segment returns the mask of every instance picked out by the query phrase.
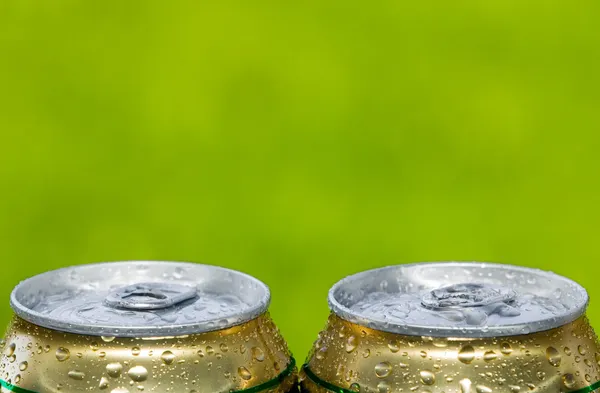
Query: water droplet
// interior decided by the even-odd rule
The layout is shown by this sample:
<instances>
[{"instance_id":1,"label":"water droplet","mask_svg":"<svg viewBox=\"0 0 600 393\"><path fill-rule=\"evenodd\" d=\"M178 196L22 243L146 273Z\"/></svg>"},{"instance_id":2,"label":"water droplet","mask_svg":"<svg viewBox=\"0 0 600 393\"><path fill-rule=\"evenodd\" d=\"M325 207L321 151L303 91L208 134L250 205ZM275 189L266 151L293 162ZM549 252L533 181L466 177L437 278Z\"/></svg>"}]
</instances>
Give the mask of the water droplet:
<instances>
[{"instance_id":1,"label":"water droplet","mask_svg":"<svg viewBox=\"0 0 600 393\"><path fill-rule=\"evenodd\" d=\"M198 356L203 357L205 356L203 350L201 350L201 349L197 351Z\"/></svg>"},{"instance_id":2,"label":"water droplet","mask_svg":"<svg viewBox=\"0 0 600 393\"><path fill-rule=\"evenodd\" d=\"M587 382L591 382L591 376L589 374L585 374L585 375L584 377Z\"/></svg>"},{"instance_id":3,"label":"water droplet","mask_svg":"<svg viewBox=\"0 0 600 393\"><path fill-rule=\"evenodd\" d=\"M459 381L459 385L460 387L461 393L470 393L471 391L471 383L470 379L466 378Z\"/></svg>"},{"instance_id":4,"label":"water droplet","mask_svg":"<svg viewBox=\"0 0 600 393\"><path fill-rule=\"evenodd\" d=\"M206 352L209 356L210 355L214 354L214 350L211 346L207 346L206 348Z\"/></svg>"},{"instance_id":5,"label":"water droplet","mask_svg":"<svg viewBox=\"0 0 600 393\"><path fill-rule=\"evenodd\" d=\"M59 347L56 351L55 355L58 361L62 362L65 361L70 358L70 351L67 349L63 347Z\"/></svg>"},{"instance_id":6,"label":"water droplet","mask_svg":"<svg viewBox=\"0 0 600 393\"><path fill-rule=\"evenodd\" d=\"M245 380L249 380L253 377L252 376L249 370L243 366L238 368L238 373L241 378Z\"/></svg>"},{"instance_id":7,"label":"water droplet","mask_svg":"<svg viewBox=\"0 0 600 393\"><path fill-rule=\"evenodd\" d=\"M116 388L111 391L111 393L129 393L129 390L125 388L119 387L120 388Z\"/></svg>"},{"instance_id":8,"label":"water droplet","mask_svg":"<svg viewBox=\"0 0 600 393\"><path fill-rule=\"evenodd\" d=\"M520 386L514 385L508 385L509 389L510 389L511 393L519 393L520 391Z\"/></svg>"},{"instance_id":9,"label":"water droplet","mask_svg":"<svg viewBox=\"0 0 600 393\"><path fill-rule=\"evenodd\" d=\"M389 393L390 391L390 387L386 382L382 381L380 382L377 384L378 393Z\"/></svg>"},{"instance_id":10,"label":"water droplet","mask_svg":"<svg viewBox=\"0 0 600 393\"><path fill-rule=\"evenodd\" d=\"M363 352L362 356L364 357L362 358L368 358L370 355L370 351L369 349L365 349Z\"/></svg>"},{"instance_id":11,"label":"water droplet","mask_svg":"<svg viewBox=\"0 0 600 393\"><path fill-rule=\"evenodd\" d=\"M137 356L139 355L141 351L139 347L133 347L132 350L132 354L133 356Z\"/></svg>"},{"instance_id":12,"label":"water droplet","mask_svg":"<svg viewBox=\"0 0 600 393\"><path fill-rule=\"evenodd\" d=\"M12 355L11 355L7 357L10 363L14 363L16 360L16 355L14 354Z\"/></svg>"},{"instance_id":13,"label":"water droplet","mask_svg":"<svg viewBox=\"0 0 600 393\"><path fill-rule=\"evenodd\" d=\"M350 390L354 391L355 392L360 392L360 385L358 383L354 383L350 385Z\"/></svg>"},{"instance_id":14,"label":"water droplet","mask_svg":"<svg viewBox=\"0 0 600 393\"><path fill-rule=\"evenodd\" d=\"M24 361L20 363L19 367L20 371L24 371L26 370L28 366L28 362L26 361Z\"/></svg>"},{"instance_id":15,"label":"water droplet","mask_svg":"<svg viewBox=\"0 0 600 393\"><path fill-rule=\"evenodd\" d=\"M16 349L16 345L15 343L11 343L7 348L6 353L7 356L12 356L14 353Z\"/></svg>"},{"instance_id":16,"label":"water droplet","mask_svg":"<svg viewBox=\"0 0 600 393\"><path fill-rule=\"evenodd\" d=\"M489 362L494 360L497 358L497 354L493 351L491 350L484 352L483 358L485 362Z\"/></svg>"},{"instance_id":17,"label":"water droplet","mask_svg":"<svg viewBox=\"0 0 600 393\"><path fill-rule=\"evenodd\" d=\"M99 348L99 346L97 342L96 341L92 341L90 344L90 349L93 351L97 351Z\"/></svg>"},{"instance_id":18,"label":"water droplet","mask_svg":"<svg viewBox=\"0 0 600 393\"><path fill-rule=\"evenodd\" d=\"M546 350L546 357L548 361L551 365L555 367L559 367L561 363L561 356L559 352L556 348L549 346Z\"/></svg>"},{"instance_id":19,"label":"water droplet","mask_svg":"<svg viewBox=\"0 0 600 393\"><path fill-rule=\"evenodd\" d=\"M388 376L390 374L392 367L389 362L379 362L375 367L375 372L376 376L380 378L384 378Z\"/></svg>"},{"instance_id":20,"label":"water droplet","mask_svg":"<svg viewBox=\"0 0 600 393\"><path fill-rule=\"evenodd\" d=\"M458 359L463 363L468 364L472 362L474 358L475 354L475 352L472 346L467 345L467 346L462 347L458 354Z\"/></svg>"},{"instance_id":21,"label":"water droplet","mask_svg":"<svg viewBox=\"0 0 600 393\"><path fill-rule=\"evenodd\" d=\"M139 382L146 380L148 376L148 372L146 368L138 365L129 369L127 373L130 378L134 381Z\"/></svg>"},{"instance_id":22,"label":"water droplet","mask_svg":"<svg viewBox=\"0 0 600 393\"><path fill-rule=\"evenodd\" d=\"M39 345L36 351L37 354L41 354L43 352L43 348L40 346Z\"/></svg>"},{"instance_id":23,"label":"water droplet","mask_svg":"<svg viewBox=\"0 0 600 393\"><path fill-rule=\"evenodd\" d=\"M420 355L422 358L426 358L427 356L427 352L424 351L420 351Z\"/></svg>"},{"instance_id":24,"label":"water droplet","mask_svg":"<svg viewBox=\"0 0 600 393\"><path fill-rule=\"evenodd\" d=\"M83 380L85 377L85 373L79 370L72 370L68 372L68 377L75 380Z\"/></svg>"},{"instance_id":25,"label":"water droplet","mask_svg":"<svg viewBox=\"0 0 600 393\"><path fill-rule=\"evenodd\" d=\"M315 355L317 359L321 360L324 359L327 349L327 347L322 347L317 350Z\"/></svg>"},{"instance_id":26,"label":"water droplet","mask_svg":"<svg viewBox=\"0 0 600 393\"><path fill-rule=\"evenodd\" d=\"M578 346L578 351L581 355L585 355L587 352L587 350L581 345Z\"/></svg>"},{"instance_id":27,"label":"water droplet","mask_svg":"<svg viewBox=\"0 0 600 393\"><path fill-rule=\"evenodd\" d=\"M60 391L61 389L62 391L63 385L60 383L58 383L56 387L56 389Z\"/></svg>"},{"instance_id":28,"label":"water droplet","mask_svg":"<svg viewBox=\"0 0 600 393\"><path fill-rule=\"evenodd\" d=\"M106 352L102 351L101 352L100 351L98 355L100 358L104 358L106 356Z\"/></svg>"},{"instance_id":29,"label":"water droplet","mask_svg":"<svg viewBox=\"0 0 600 393\"><path fill-rule=\"evenodd\" d=\"M110 377L115 378L119 377L121 373L123 367L122 367L121 363L117 362L113 362L115 363L111 363L107 364L106 369L107 373Z\"/></svg>"},{"instance_id":30,"label":"water droplet","mask_svg":"<svg viewBox=\"0 0 600 393\"><path fill-rule=\"evenodd\" d=\"M396 340L392 340L388 342L388 347L391 352L394 353L398 352L400 349L400 348L397 341ZM388 387L389 389L389 386Z\"/></svg>"},{"instance_id":31,"label":"water droplet","mask_svg":"<svg viewBox=\"0 0 600 393\"><path fill-rule=\"evenodd\" d=\"M116 337L108 336L101 336L101 339L105 342L112 342L115 338Z\"/></svg>"},{"instance_id":32,"label":"water droplet","mask_svg":"<svg viewBox=\"0 0 600 393\"><path fill-rule=\"evenodd\" d=\"M45 345L44 347L44 351L47 352L51 351L50 350L50 346L49 345Z\"/></svg>"},{"instance_id":33,"label":"water droplet","mask_svg":"<svg viewBox=\"0 0 600 393\"><path fill-rule=\"evenodd\" d=\"M423 370L418 374L420 374L421 382L426 385L433 385L435 382L435 376L432 371L427 370Z\"/></svg>"},{"instance_id":34,"label":"water droplet","mask_svg":"<svg viewBox=\"0 0 600 393\"><path fill-rule=\"evenodd\" d=\"M265 357L264 351L261 348L257 347L253 347L251 350L253 359L254 359L260 362L264 361Z\"/></svg>"},{"instance_id":35,"label":"water droplet","mask_svg":"<svg viewBox=\"0 0 600 393\"><path fill-rule=\"evenodd\" d=\"M226 352L228 351L228 347L225 343L221 343L220 345L220 349L222 352Z\"/></svg>"},{"instance_id":36,"label":"water droplet","mask_svg":"<svg viewBox=\"0 0 600 393\"><path fill-rule=\"evenodd\" d=\"M564 353L568 356L570 356L572 352L570 348L568 347L564 347Z\"/></svg>"},{"instance_id":37,"label":"water droplet","mask_svg":"<svg viewBox=\"0 0 600 393\"><path fill-rule=\"evenodd\" d=\"M575 378L572 373L567 373L562 376L562 380L563 384L566 388L570 389L574 387L576 383Z\"/></svg>"},{"instance_id":38,"label":"water droplet","mask_svg":"<svg viewBox=\"0 0 600 393\"><path fill-rule=\"evenodd\" d=\"M353 335L352 335L348 337L346 344L346 352L350 353L351 352L355 350L358 344L358 339Z\"/></svg>"},{"instance_id":39,"label":"water droplet","mask_svg":"<svg viewBox=\"0 0 600 393\"><path fill-rule=\"evenodd\" d=\"M161 358L164 363L168 365L172 364L175 359L175 356L171 351L167 350L162 353Z\"/></svg>"},{"instance_id":40,"label":"water droplet","mask_svg":"<svg viewBox=\"0 0 600 393\"><path fill-rule=\"evenodd\" d=\"M581 359L580 356L575 356L574 360L575 360L576 363L579 363Z\"/></svg>"},{"instance_id":41,"label":"water droplet","mask_svg":"<svg viewBox=\"0 0 600 393\"><path fill-rule=\"evenodd\" d=\"M107 388L108 388L109 384L109 380L105 377L101 377L100 381L99 382L99 386L98 384L99 389L103 390Z\"/></svg>"},{"instance_id":42,"label":"water droplet","mask_svg":"<svg viewBox=\"0 0 600 393\"><path fill-rule=\"evenodd\" d=\"M595 355L595 359L596 363L600 366L600 353L596 352Z\"/></svg>"},{"instance_id":43,"label":"water droplet","mask_svg":"<svg viewBox=\"0 0 600 393\"><path fill-rule=\"evenodd\" d=\"M486 386L482 385L477 385L476 388L476 392L479 393L492 393L492 389Z\"/></svg>"},{"instance_id":44,"label":"water droplet","mask_svg":"<svg viewBox=\"0 0 600 393\"><path fill-rule=\"evenodd\" d=\"M592 367L592 363L589 359L585 358L584 361L585 365L588 367Z\"/></svg>"},{"instance_id":45,"label":"water droplet","mask_svg":"<svg viewBox=\"0 0 600 393\"><path fill-rule=\"evenodd\" d=\"M544 380L546 375L544 372L540 371L539 370L536 374L536 376L537 376L539 380Z\"/></svg>"}]
</instances>

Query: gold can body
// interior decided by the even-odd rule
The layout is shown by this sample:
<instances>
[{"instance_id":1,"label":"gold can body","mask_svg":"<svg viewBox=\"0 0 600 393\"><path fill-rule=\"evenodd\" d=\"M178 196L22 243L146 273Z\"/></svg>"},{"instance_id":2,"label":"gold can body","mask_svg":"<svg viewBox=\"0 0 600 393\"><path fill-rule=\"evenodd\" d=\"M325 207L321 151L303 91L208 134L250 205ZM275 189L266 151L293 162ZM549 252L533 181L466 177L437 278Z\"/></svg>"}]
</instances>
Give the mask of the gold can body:
<instances>
[{"instance_id":1,"label":"gold can body","mask_svg":"<svg viewBox=\"0 0 600 393\"><path fill-rule=\"evenodd\" d=\"M596 335L585 316L558 328L529 334L491 338L442 338L400 335L372 329L346 321L332 313L326 327L319 335L300 374L301 390L311 393L326 393L333 390L338 393L357 392L394 393L398 392L471 393L579 392L583 393L600 391L600 349Z\"/></svg>"},{"instance_id":2,"label":"gold can body","mask_svg":"<svg viewBox=\"0 0 600 393\"><path fill-rule=\"evenodd\" d=\"M243 324L216 331L172 337L148 337L138 338L104 337L67 333L38 326L16 317L12 321L2 342L2 359L0 365L2 392L39 393L53 392L57 393L101 391L114 393L155 392L197 393L238 392L255 393L259 392L282 393L290 391L296 384L296 367L285 342L267 312Z\"/></svg>"}]
</instances>

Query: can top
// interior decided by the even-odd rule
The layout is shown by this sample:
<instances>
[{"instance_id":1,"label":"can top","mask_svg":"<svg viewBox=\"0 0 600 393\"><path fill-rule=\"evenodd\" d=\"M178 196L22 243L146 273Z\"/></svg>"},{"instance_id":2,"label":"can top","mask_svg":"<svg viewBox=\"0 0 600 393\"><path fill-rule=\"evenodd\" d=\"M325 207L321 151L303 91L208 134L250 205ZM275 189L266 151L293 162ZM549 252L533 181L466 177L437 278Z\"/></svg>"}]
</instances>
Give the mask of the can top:
<instances>
[{"instance_id":1,"label":"can top","mask_svg":"<svg viewBox=\"0 0 600 393\"><path fill-rule=\"evenodd\" d=\"M526 334L555 328L575 320L584 313L588 302L588 295L583 287L571 280L551 272L536 269L491 263L463 262L432 262L392 266L362 272L345 278L338 282L330 289L328 299L331 310L340 317L354 323L375 329L398 334L439 337L467 337L480 338Z\"/></svg>"},{"instance_id":2,"label":"can top","mask_svg":"<svg viewBox=\"0 0 600 393\"><path fill-rule=\"evenodd\" d=\"M131 261L92 264L70 267L46 272L24 280L14 288L11 294L11 306L18 316L34 324L48 328L77 334L126 337L152 337L175 336L212 331L237 325L255 318L267 310L270 300L269 288L258 279L237 271L210 265L179 262Z\"/></svg>"}]
</instances>

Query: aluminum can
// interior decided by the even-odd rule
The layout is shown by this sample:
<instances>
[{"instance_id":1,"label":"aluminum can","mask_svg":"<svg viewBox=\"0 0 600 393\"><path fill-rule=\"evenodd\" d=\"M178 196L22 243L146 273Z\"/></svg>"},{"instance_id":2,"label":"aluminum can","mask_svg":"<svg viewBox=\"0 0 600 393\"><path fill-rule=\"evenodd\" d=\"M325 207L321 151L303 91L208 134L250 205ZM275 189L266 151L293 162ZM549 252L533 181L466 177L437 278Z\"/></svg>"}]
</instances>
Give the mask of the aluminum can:
<instances>
[{"instance_id":1,"label":"aluminum can","mask_svg":"<svg viewBox=\"0 0 600 393\"><path fill-rule=\"evenodd\" d=\"M584 313L588 302L586 290L573 281L550 272L501 264L444 262L392 266L363 272L345 278L332 286L328 297L331 313L325 329L321 331L301 371L301 390L312 393L390 392L455 393L598 392L600 387L600 351L597 338Z\"/></svg>"},{"instance_id":2,"label":"aluminum can","mask_svg":"<svg viewBox=\"0 0 600 393\"><path fill-rule=\"evenodd\" d=\"M16 286L11 295L11 304L15 315L1 344L3 356L0 364L1 392L29 393L107 392L117 393L138 392L214 393L221 392L256 393L260 392L283 393L294 389L296 378L295 363L284 340L267 312L270 296L268 287L257 279L240 272L218 267L191 263L136 261L84 265L46 272L28 279Z\"/></svg>"}]
</instances>

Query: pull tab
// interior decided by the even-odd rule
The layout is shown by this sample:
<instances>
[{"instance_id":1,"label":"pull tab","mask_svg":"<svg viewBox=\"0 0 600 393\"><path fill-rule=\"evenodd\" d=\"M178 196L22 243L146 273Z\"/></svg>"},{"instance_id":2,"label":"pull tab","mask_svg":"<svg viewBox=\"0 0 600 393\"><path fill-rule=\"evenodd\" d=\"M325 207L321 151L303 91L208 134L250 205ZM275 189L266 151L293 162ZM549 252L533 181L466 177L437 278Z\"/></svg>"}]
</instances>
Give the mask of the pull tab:
<instances>
[{"instance_id":1,"label":"pull tab","mask_svg":"<svg viewBox=\"0 0 600 393\"><path fill-rule=\"evenodd\" d=\"M154 282L156 283L140 283L122 287L112 292L104 299L104 303L109 306L115 308L134 310L154 310L167 308L197 296L196 290L187 286L178 284Z\"/></svg>"},{"instance_id":2,"label":"pull tab","mask_svg":"<svg viewBox=\"0 0 600 393\"><path fill-rule=\"evenodd\" d=\"M464 283L460 284L455 284L433 290L427 293L422 297L422 305L427 308L433 309L479 307L501 302L509 302L515 298L516 292L511 289L491 285L475 283Z\"/></svg>"}]
</instances>

